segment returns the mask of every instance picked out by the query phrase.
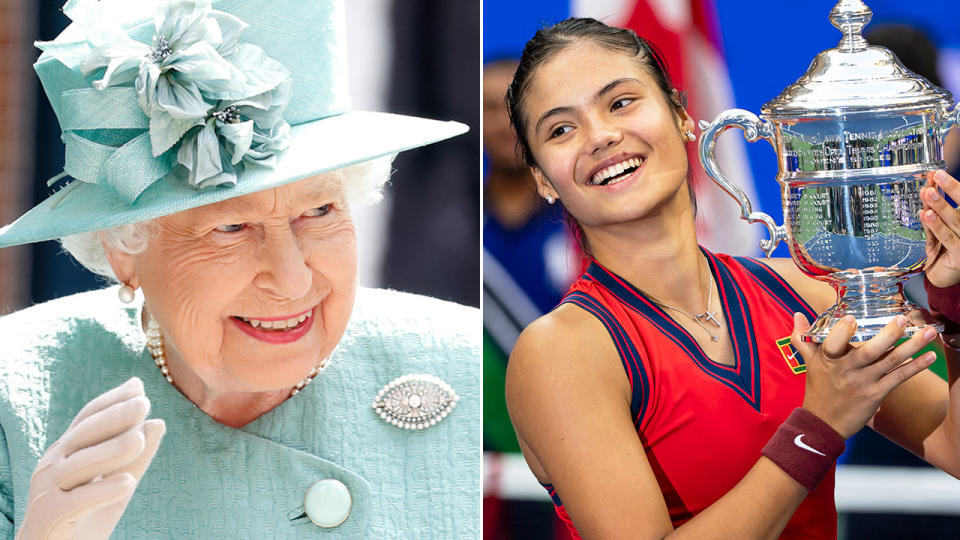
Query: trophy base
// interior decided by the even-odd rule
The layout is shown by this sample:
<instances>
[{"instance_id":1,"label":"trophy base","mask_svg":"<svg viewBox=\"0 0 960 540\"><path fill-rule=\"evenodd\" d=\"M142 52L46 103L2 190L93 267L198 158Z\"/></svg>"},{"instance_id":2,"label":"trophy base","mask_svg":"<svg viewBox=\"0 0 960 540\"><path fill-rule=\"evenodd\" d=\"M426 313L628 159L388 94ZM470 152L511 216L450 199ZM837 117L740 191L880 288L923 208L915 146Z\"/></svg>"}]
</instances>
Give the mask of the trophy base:
<instances>
[{"instance_id":1,"label":"trophy base","mask_svg":"<svg viewBox=\"0 0 960 540\"><path fill-rule=\"evenodd\" d=\"M878 334L880 330L897 316L875 317L867 319L857 318L858 328L849 341L854 344L866 341ZM826 338L832 328L843 316L831 317L829 311L819 317L811 328L801 336L804 342L822 343ZM944 330L944 325L934 322L928 322L921 324L910 324L905 329L905 337L909 337L928 328L932 328L939 333Z\"/></svg>"},{"instance_id":2,"label":"trophy base","mask_svg":"<svg viewBox=\"0 0 960 540\"><path fill-rule=\"evenodd\" d=\"M819 343L823 342L834 326L846 315L851 315L857 320L857 329L849 341L855 343L867 341L879 333L881 329L900 315L906 316L909 321L904 333L907 337L931 327L940 333L945 328L924 313L918 310L918 306L906 300L902 293L903 282L908 276L881 272L869 273L838 272L831 275L830 280L838 293L838 301L833 307L819 316L808 331L803 334L802 341Z\"/></svg>"}]
</instances>

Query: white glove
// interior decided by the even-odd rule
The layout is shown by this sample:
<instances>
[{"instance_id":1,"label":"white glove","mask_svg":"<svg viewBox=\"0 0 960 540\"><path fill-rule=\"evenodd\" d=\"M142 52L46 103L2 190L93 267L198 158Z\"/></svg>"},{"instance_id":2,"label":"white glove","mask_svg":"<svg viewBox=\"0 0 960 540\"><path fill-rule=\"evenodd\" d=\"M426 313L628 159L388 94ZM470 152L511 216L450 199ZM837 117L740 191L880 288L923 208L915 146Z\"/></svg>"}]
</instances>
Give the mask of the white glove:
<instances>
[{"instance_id":1,"label":"white glove","mask_svg":"<svg viewBox=\"0 0 960 540\"><path fill-rule=\"evenodd\" d=\"M88 402L77 415L60 439L51 445L41 458L31 478L27 508L16 540L61 540L81 538L85 540L108 539L123 513L139 481L155 454L165 430L165 423L159 419L145 420L149 410L149 401L145 396L142 382L135 377Z\"/></svg>"}]
</instances>

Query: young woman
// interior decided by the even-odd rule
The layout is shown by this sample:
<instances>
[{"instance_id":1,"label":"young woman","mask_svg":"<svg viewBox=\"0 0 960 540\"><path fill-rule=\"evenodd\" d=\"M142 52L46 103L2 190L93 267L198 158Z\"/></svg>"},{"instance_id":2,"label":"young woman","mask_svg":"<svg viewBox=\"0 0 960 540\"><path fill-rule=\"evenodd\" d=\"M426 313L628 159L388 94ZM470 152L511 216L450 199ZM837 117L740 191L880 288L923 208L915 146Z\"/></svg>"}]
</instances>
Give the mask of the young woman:
<instances>
[{"instance_id":1,"label":"young woman","mask_svg":"<svg viewBox=\"0 0 960 540\"><path fill-rule=\"evenodd\" d=\"M527 45L507 97L513 123L542 197L565 204L591 265L555 310L530 325L519 338L510 360L506 389L509 408L526 460L573 531L590 538L659 538L673 535L718 538L823 538L837 535L832 472L845 440L866 424L954 476L960 476L960 393L955 382L960 355L948 348L950 386L926 369L936 356L916 354L937 336L933 331L919 333L899 345L906 319L891 322L877 337L857 348L847 344L856 326L852 318L840 323L821 346L800 341L811 317L833 304L834 290L803 275L790 260L757 261L710 253L697 245L685 143L692 141L694 124L658 55L631 31L612 28L591 19L570 19L537 33ZM924 224L945 244L955 242L960 223L952 210L925 190ZM954 251L926 271L939 287L960 282ZM945 176L935 181L948 193L960 195L956 181Z\"/></svg>"}]
</instances>

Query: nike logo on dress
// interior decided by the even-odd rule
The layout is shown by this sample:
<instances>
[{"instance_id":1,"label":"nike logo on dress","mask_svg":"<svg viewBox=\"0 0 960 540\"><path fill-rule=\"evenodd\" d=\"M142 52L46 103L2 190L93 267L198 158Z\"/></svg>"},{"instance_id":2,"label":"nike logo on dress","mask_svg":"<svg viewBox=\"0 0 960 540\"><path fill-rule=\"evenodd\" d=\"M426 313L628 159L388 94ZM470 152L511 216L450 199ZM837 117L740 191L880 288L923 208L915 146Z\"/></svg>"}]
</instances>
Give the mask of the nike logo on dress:
<instances>
[{"instance_id":1,"label":"nike logo on dress","mask_svg":"<svg viewBox=\"0 0 960 540\"><path fill-rule=\"evenodd\" d=\"M809 451L825 457L825 454L813 448L806 444L801 440L804 434L800 434L795 437L793 442L798 447Z\"/></svg>"}]
</instances>

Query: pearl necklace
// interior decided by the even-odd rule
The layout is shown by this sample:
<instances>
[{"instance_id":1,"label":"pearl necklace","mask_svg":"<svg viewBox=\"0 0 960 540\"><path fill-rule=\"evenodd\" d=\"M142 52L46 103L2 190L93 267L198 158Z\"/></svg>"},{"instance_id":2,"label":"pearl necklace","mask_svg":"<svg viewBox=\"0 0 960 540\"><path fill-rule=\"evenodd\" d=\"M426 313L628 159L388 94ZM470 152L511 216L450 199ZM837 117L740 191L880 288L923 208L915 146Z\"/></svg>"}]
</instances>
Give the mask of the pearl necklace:
<instances>
[{"instance_id":1,"label":"pearl necklace","mask_svg":"<svg viewBox=\"0 0 960 540\"><path fill-rule=\"evenodd\" d=\"M171 385L174 383L173 378L166 363L165 354L164 339L159 327L153 317L149 317L146 335L147 339L147 346L153 359L155 364L159 369L161 373Z\"/></svg>"},{"instance_id":2,"label":"pearl necklace","mask_svg":"<svg viewBox=\"0 0 960 540\"><path fill-rule=\"evenodd\" d=\"M147 325L146 338L147 336L147 346L156 366L167 381L172 385L175 383L166 362L164 338L158 324L153 317L149 317ZM308 373L307 377L301 379L291 391L290 396L291 397L296 395L328 366L332 353L331 355L324 359Z\"/></svg>"}]
</instances>

